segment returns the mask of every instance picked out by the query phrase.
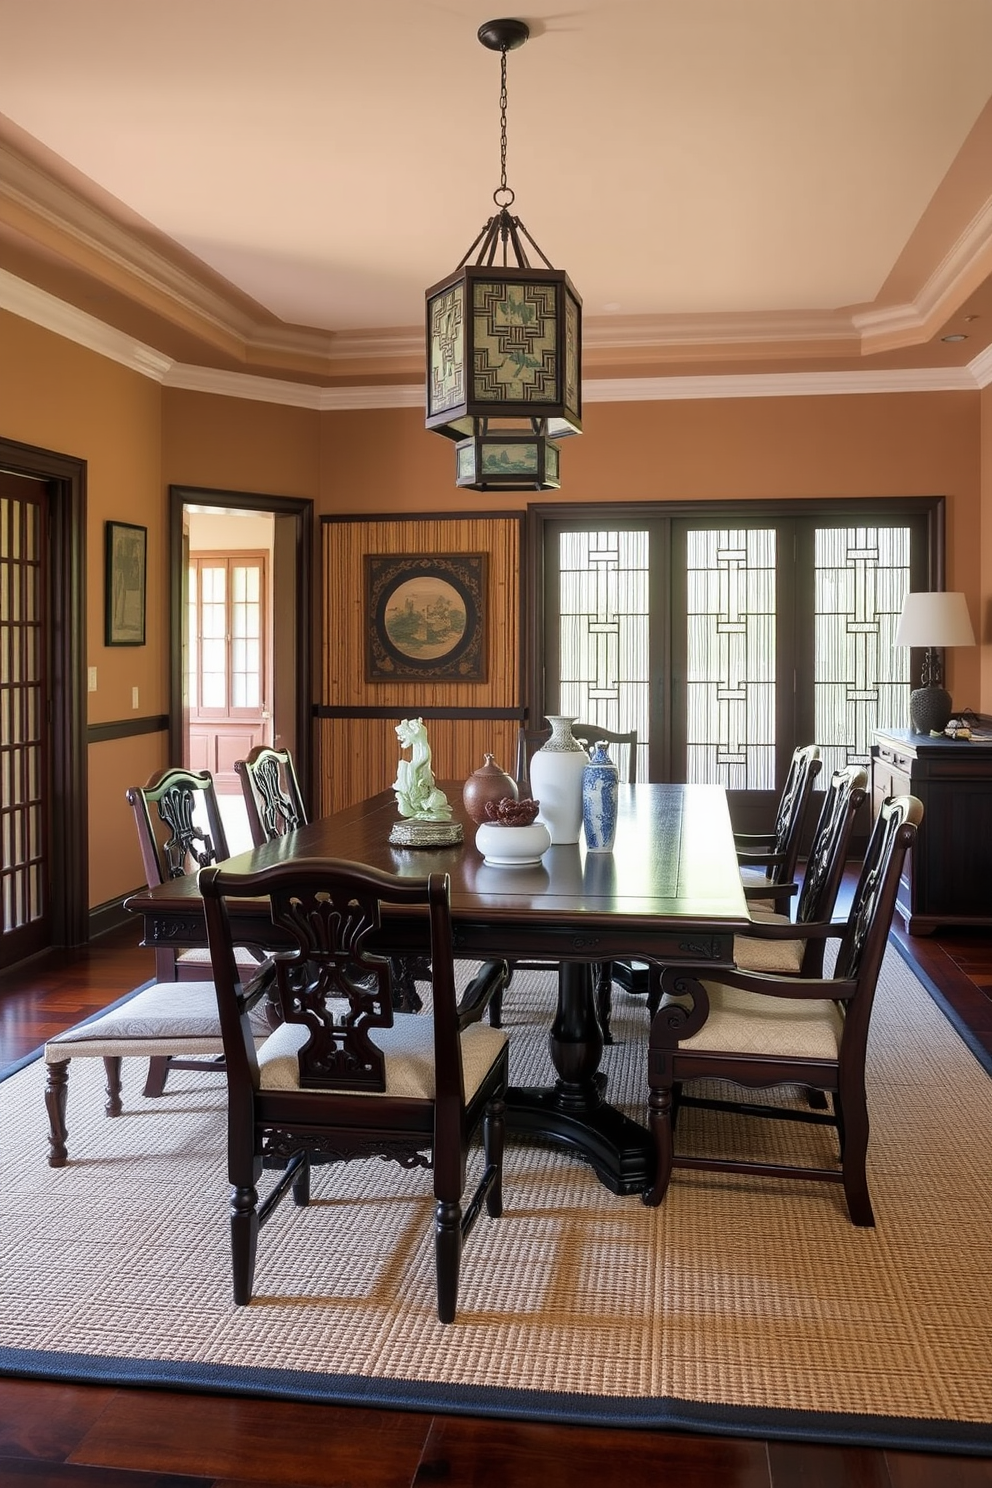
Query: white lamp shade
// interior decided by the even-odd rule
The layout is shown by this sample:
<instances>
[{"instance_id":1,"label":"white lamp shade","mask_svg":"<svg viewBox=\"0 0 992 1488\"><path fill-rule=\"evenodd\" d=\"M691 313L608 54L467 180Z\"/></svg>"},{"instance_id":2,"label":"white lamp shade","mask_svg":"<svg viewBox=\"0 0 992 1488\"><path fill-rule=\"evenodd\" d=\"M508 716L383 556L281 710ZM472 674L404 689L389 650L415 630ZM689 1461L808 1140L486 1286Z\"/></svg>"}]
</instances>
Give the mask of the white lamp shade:
<instances>
[{"instance_id":1,"label":"white lamp shade","mask_svg":"<svg viewBox=\"0 0 992 1488\"><path fill-rule=\"evenodd\" d=\"M975 645L975 638L964 594L957 592L935 592L913 592L906 595L894 642L896 646L927 648Z\"/></svg>"}]
</instances>

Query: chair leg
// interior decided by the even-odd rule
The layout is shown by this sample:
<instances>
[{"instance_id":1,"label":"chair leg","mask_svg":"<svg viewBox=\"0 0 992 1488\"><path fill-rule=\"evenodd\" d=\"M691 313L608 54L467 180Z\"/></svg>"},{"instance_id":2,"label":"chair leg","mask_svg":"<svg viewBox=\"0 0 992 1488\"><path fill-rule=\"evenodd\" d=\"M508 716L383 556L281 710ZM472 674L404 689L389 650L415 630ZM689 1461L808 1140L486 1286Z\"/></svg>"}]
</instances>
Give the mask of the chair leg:
<instances>
[{"instance_id":1,"label":"chair leg","mask_svg":"<svg viewBox=\"0 0 992 1488\"><path fill-rule=\"evenodd\" d=\"M310 1201L310 1189L311 1169L309 1155L304 1153L296 1173L291 1189L295 1206L306 1207Z\"/></svg>"},{"instance_id":2,"label":"chair leg","mask_svg":"<svg viewBox=\"0 0 992 1488\"><path fill-rule=\"evenodd\" d=\"M107 1082L106 1087L107 1102L105 1108L108 1117L117 1117L121 1115L122 1109L121 1091L122 1087L121 1076L122 1060L120 1056L105 1056L104 1061Z\"/></svg>"},{"instance_id":3,"label":"chair leg","mask_svg":"<svg viewBox=\"0 0 992 1488\"><path fill-rule=\"evenodd\" d=\"M834 1099L842 1124L842 1169L844 1190L850 1217L853 1224L860 1227L874 1227L875 1222L867 1184L866 1163L869 1129L867 1105L863 1090L856 1092L847 1091L842 1102L839 1096Z\"/></svg>"},{"instance_id":4,"label":"chair leg","mask_svg":"<svg viewBox=\"0 0 992 1488\"><path fill-rule=\"evenodd\" d=\"M596 994L598 1015L603 1037L604 1045L612 1045L614 1041L612 1036L611 1025L613 967L611 961L597 964L596 975Z\"/></svg>"},{"instance_id":5,"label":"chair leg","mask_svg":"<svg viewBox=\"0 0 992 1488\"><path fill-rule=\"evenodd\" d=\"M497 1029L502 1029L502 1014L503 988L499 988L493 995L490 1000L488 1014L490 1027Z\"/></svg>"},{"instance_id":6,"label":"chair leg","mask_svg":"<svg viewBox=\"0 0 992 1488\"><path fill-rule=\"evenodd\" d=\"M163 1096L165 1086L171 1063L170 1056L154 1056L149 1059L148 1070L143 1095L150 1098Z\"/></svg>"},{"instance_id":7,"label":"chair leg","mask_svg":"<svg viewBox=\"0 0 992 1488\"><path fill-rule=\"evenodd\" d=\"M435 1211L435 1252L438 1318L443 1323L453 1322L456 1311L462 1238L461 1231L461 1205L457 1202L438 1199Z\"/></svg>"},{"instance_id":8,"label":"chair leg","mask_svg":"<svg viewBox=\"0 0 992 1488\"><path fill-rule=\"evenodd\" d=\"M259 1230L259 1223L257 1203L258 1195L254 1186L234 1186L231 1197L231 1246L234 1301L236 1305L244 1305L251 1301Z\"/></svg>"},{"instance_id":9,"label":"chair leg","mask_svg":"<svg viewBox=\"0 0 992 1488\"><path fill-rule=\"evenodd\" d=\"M69 1060L48 1064L45 1101L50 1123L48 1164L54 1168L65 1166L67 1159L67 1140L66 1115Z\"/></svg>"},{"instance_id":10,"label":"chair leg","mask_svg":"<svg viewBox=\"0 0 992 1488\"><path fill-rule=\"evenodd\" d=\"M653 1137L656 1162L655 1178L652 1185L643 1195L643 1202L650 1207L656 1207L662 1202L669 1184L673 1167L673 1139L671 1113L672 1095L670 1087L651 1087L649 1097L649 1126Z\"/></svg>"},{"instance_id":11,"label":"chair leg","mask_svg":"<svg viewBox=\"0 0 992 1488\"><path fill-rule=\"evenodd\" d=\"M495 1167L495 1176L486 1196L487 1213L492 1218L499 1218L503 1211L502 1188L502 1177L505 1136L505 1102L499 1097L489 1102L485 1110L483 1128L483 1146L487 1168Z\"/></svg>"}]
</instances>

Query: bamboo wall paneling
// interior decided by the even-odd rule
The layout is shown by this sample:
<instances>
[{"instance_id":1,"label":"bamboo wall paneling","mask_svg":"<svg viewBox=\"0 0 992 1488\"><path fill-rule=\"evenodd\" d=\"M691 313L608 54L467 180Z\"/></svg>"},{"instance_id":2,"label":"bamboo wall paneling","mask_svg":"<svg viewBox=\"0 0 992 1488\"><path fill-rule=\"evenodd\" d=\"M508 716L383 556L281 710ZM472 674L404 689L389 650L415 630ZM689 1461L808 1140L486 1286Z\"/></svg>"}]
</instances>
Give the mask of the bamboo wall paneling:
<instances>
[{"instance_id":1,"label":"bamboo wall paneling","mask_svg":"<svg viewBox=\"0 0 992 1488\"><path fill-rule=\"evenodd\" d=\"M318 719L318 755L322 763L315 813L322 816L340 810L392 785L401 755L394 719ZM508 720L452 720L428 719L427 723L436 780L457 782L459 789L469 775L483 764L485 754L490 752L511 776L514 772L518 724ZM450 792L449 800L460 800L458 792Z\"/></svg>"},{"instance_id":2,"label":"bamboo wall paneling","mask_svg":"<svg viewBox=\"0 0 992 1488\"><path fill-rule=\"evenodd\" d=\"M401 754L394 728L400 716L419 716L431 708L476 715L488 709L514 712L514 718L454 717L426 718L436 779L462 781L480 765L488 751L512 774L522 694L520 616L521 516L489 515L448 518L325 520L322 526L323 618L320 706L341 710L379 708L397 710L395 718L318 717L318 809L324 813L344 807L392 785ZM486 553L488 562L486 609L486 681L478 682L429 680L365 681L366 602L365 555Z\"/></svg>"}]
</instances>

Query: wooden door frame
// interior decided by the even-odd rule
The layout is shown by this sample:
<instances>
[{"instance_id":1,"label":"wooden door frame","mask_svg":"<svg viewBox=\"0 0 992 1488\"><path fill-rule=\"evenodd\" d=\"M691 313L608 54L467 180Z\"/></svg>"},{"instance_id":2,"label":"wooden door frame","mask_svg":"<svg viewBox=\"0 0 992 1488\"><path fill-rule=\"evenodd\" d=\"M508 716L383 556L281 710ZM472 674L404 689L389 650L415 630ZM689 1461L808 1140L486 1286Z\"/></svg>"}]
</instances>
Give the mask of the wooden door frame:
<instances>
[{"instance_id":1,"label":"wooden door frame","mask_svg":"<svg viewBox=\"0 0 992 1488\"><path fill-rule=\"evenodd\" d=\"M296 690L295 709L296 735L294 759L304 798L311 799L312 771L312 709L313 557L313 501L308 498L294 498L207 488L169 485L170 652L170 757L179 761L183 756L183 654L182 643L186 601L185 564L183 537L183 510L186 505L202 505L237 511L252 511L292 517L295 521Z\"/></svg>"},{"instance_id":2,"label":"wooden door frame","mask_svg":"<svg viewBox=\"0 0 992 1488\"><path fill-rule=\"evenodd\" d=\"M86 515L87 465L84 460L0 437L0 465L11 472L45 482L48 501L48 556L50 563L48 594L50 735L49 804L50 895L53 945L78 946L89 940L89 849L87 727L85 672L87 652L86 577Z\"/></svg>"}]
</instances>

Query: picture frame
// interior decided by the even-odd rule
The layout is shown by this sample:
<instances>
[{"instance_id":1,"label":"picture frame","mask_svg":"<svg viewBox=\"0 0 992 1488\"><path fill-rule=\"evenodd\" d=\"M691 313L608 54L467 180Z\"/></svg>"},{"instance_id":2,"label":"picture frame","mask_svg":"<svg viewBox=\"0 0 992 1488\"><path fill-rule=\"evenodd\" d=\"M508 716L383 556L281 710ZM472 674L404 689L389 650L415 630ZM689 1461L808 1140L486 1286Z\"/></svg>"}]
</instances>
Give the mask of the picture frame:
<instances>
[{"instance_id":1,"label":"picture frame","mask_svg":"<svg viewBox=\"0 0 992 1488\"><path fill-rule=\"evenodd\" d=\"M481 682L487 681L487 555L483 553L433 554L365 555L366 681L424 680L428 681Z\"/></svg>"},{"instance_id":2,"label":"picture frame","mask_svg":"<svg viewBox=\"0 0 992 1488\"><path fill-rule=\"evenodd\" d=\"M105 525L105 645L110 646L140 646L145 644L147 545L147 527L109 520Z\"/></svg>"}]
</instances>

